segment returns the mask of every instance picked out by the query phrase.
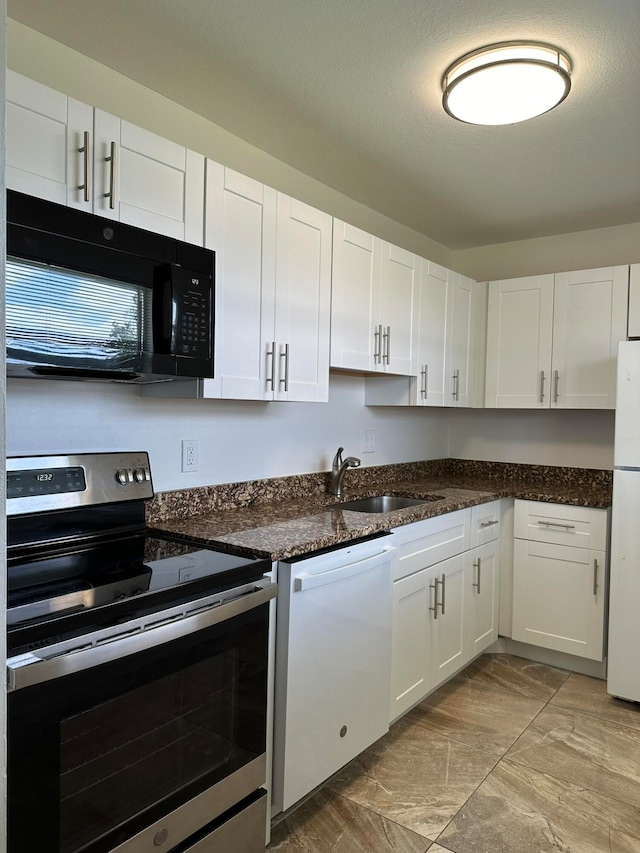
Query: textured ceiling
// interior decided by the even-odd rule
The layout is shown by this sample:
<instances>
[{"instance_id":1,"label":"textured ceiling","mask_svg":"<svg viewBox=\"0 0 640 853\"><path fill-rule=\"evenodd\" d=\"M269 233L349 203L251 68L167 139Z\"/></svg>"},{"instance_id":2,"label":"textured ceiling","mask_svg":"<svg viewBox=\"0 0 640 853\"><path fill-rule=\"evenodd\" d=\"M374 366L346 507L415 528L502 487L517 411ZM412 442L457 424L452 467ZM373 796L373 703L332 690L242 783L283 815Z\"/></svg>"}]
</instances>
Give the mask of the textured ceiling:
<instances>
[{"instance_id":1,"label":"textured ceiling","mask_svg":"<svg viewBox=\"0 0 640 853\"><path fill-rule=\"evenodd\" d=\"M87 55L191 109L308 174L453 249L640 221L640 0L287 0L8 0L8 16ZM519 38L541 40L564 49L573 62L572 92L555 111L515 126L473 127L453 121L442 111L440 81L446 66L464 52L493 42Z\"/></svg>"}]
</instances>

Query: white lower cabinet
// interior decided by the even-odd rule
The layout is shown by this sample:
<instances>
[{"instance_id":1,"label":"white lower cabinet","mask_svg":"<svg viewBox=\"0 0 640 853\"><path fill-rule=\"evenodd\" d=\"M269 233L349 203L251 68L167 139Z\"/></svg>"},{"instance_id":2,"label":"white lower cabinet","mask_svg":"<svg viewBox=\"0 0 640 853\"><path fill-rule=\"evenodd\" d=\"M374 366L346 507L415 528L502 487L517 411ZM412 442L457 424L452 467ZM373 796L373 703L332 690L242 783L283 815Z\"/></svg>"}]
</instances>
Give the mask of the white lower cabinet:
<instances>
[{"instance_id":1,"label":"white lower cabinet","mask_svg":"<svg viewBox=\"0 0 640 853\"><path fill-rule=\"evenodd\" d=\"M598 661L604 659L604 636L607 589L607 557L606 542L608 514L606 510L516 500L515 505L515 527L513 593L513 639L534 645Z\"/></svg>"},{"instance_id":2,"label":"white lower cabinet","mask_svg":"<svg viewBox=\"0 0 640 853\"><path fill-rule=\"evenodd\" d=\"M499 516L500 501L496 501L470 510L461 510L394 530L398 555L394 589L391 680L390 721L395 720L454 674L497 639L499 574L499 524L493 524ZM472 548L472 542L490 540Z\"/></svg>"},{"instance_id":3,"label":"white lower cabinet","mask_svg":"<svg viewBox=\"0 0 640 853\"><path fill-rule=\"evenodd\" d=\"M465 622L467 626L467 658L471 659L478 655L498 639L499 590L500 570L500 540L494 540L475 548L465 555L466 587L465 603L466 607Z\"/></svg>"}]
</instances>

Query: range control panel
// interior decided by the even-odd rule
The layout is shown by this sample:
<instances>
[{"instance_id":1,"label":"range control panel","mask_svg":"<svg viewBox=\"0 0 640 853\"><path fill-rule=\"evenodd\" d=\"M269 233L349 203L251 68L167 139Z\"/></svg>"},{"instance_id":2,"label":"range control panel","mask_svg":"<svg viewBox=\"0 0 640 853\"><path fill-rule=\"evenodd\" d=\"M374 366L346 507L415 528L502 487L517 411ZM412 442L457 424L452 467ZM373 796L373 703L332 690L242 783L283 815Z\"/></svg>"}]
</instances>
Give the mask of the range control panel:
<instances>
[{"instance_id":1,"label":"range control panel","mask_svg":"<svg viewBox=\"0 0 640 853\"><path fill-rule=\"evenodd\" d=\"M153 496L153 491L148 454L144 452L124 452L120 453L107 453L22 457L8 457L7 462L7 515L16 515L114 502L145 499Z\"/></svg>"}]
</instances>

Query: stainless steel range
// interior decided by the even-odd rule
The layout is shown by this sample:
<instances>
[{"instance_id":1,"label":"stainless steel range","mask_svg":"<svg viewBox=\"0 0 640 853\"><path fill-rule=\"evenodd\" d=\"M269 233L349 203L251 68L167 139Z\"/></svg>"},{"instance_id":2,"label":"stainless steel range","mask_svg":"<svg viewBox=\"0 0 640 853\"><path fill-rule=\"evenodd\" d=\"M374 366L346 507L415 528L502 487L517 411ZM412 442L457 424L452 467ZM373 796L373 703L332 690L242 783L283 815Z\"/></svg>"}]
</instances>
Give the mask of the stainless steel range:
<instances>
[{"instance_id":1,"label":"stainless steel range","mask_svg":"<svg viewBox=\"0 0 640 853\"><path fill-rule=\"evenodd\" d=\"M276 596L276 586L264 575L272 568L267 561L235 556L149 531L144 524L144 501L154 494L146 452L9 458L7 462L8 566L8 853L143 853L256 853L264 849L266 818L265 767L269 601Z\"/></svg>"}]
</instances>

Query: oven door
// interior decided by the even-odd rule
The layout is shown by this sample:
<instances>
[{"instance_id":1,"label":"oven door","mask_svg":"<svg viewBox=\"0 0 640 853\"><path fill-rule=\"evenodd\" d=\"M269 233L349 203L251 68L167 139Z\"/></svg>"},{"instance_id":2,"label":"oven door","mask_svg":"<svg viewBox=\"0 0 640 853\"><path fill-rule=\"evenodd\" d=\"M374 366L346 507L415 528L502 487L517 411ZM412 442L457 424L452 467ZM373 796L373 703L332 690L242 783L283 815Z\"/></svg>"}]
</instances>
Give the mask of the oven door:
<instances>
[{"instance_id":1,"label":"oven door","mask_svg":"<svg viewBox=\"0 0 640 853\"><path fill-rule=\"evenodd\" d=\"M236 595L196 602L8 659L8 853L91 853L157 851L199 850L200 838L230 835L224 813L245 832L238 805L249 795L248 814L256 815L256 791L265 781L268 624L269 600L276 595L276 586L265 579ZM219 850L256 850L264 848L264 823L254 848L231 841Z\"/></svg>"}]
</instances>

